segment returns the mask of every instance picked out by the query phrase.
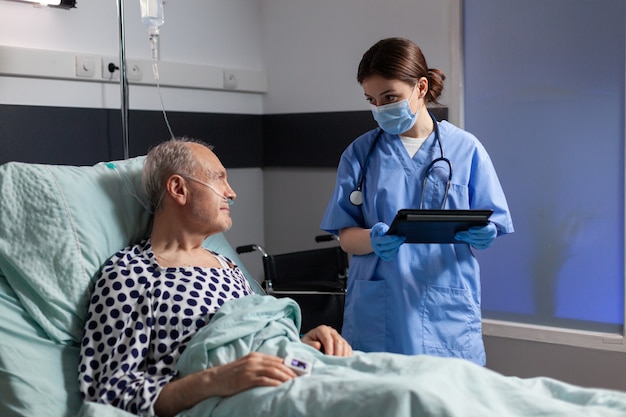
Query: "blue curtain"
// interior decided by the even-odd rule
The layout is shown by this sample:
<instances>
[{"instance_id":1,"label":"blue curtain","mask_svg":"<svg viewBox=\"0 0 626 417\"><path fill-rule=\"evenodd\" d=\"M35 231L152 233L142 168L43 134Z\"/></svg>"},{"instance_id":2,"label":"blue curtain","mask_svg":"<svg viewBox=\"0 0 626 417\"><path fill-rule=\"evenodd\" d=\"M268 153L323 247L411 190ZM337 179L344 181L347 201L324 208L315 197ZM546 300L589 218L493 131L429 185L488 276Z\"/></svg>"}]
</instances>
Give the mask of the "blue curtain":
<instances>
[{"instance_id":1,"label":"blue curtain","mask_svg":"<svg viewBox=\"0 0 626 417\"><path fill-rule=\"evenodd\" d=\"M618 332L623 326L624 301L624 122L626 0L465 0L464 7L465 128L476 135L491 155L511 207L516 233L498 239L493 247L478 254L482 270L484 317L558 326Z\"/></svg>"}]
</instances>

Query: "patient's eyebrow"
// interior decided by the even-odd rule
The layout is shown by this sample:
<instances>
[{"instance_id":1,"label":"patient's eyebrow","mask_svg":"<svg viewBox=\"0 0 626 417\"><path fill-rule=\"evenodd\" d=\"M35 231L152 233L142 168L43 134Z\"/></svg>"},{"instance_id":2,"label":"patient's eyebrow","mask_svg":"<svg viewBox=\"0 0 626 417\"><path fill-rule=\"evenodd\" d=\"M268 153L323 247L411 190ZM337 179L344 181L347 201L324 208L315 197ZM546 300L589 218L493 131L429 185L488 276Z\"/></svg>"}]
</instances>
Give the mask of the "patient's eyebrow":
<instances>
[{"instance_id":1,"label":"patient's eyebrow","mask_svg":"<svg viewBox=\"0 0 626 417\"><path fill-rule=\"evenodd\" d=\"M203 167L202 170L206 178L210 180L218 180L226 177L226 170L224 169L220 169L216 170L211 167Z\"/></svg>"}]
</instances>

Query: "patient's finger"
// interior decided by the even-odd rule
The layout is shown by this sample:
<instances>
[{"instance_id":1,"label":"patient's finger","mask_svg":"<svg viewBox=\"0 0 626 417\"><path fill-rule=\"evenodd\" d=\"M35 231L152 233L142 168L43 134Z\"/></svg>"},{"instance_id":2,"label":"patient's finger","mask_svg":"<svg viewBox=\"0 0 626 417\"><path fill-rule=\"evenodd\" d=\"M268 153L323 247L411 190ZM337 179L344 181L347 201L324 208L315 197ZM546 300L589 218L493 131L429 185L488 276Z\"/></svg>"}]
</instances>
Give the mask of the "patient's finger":
<instances>
[{"instance_id":1,"label":"patient's finger","mask_svg":"<svg viewBox=\"0 0 626 417\"><path fill-rule=\"evenodd\" d=\"M329 326L322 325L313 329L304 336L303 341L319 350L324 349L324 353L328 355L341 356L350 356L352 353L352 348L347 342L336 330Z\"/></svg>"},{"instance_id":2,"label":"patient's finger","mask_svg":"<svg viewBox=\"0 0 626 417\"><path fill-rule=\"evenodd\" d=\"M349 343L337 332L331 335L333 346L331 352L327 352L327 354L337 356L352 356L352 349Z\"/></svg>"},{"instance_id":3,"label":"patient's finger","mask_svg":"<svg viewBox=\"0 0 626 417\"><path fill-rule=\"evenodd\" d=\"M340 338L336 339L335 352L335 356L339 356L346 357L352 356L353 353L351 345L344 339L340 335Z\"/></svg>"},{"instance_id":4,"label":"patient's finger","mask_svg":"<svg viewBox=\"0 0 626 417\"><path fill-rule=\"evenodd\" d=\"M321 342L317 341L309 340L303 340L304 343L310 346L319 351L322 351L323 346Z\"/></svg>"},{"instance_id":5,"label":"patient's finger","mask_svg":"<svg viewBox=\"0 0 626 417\"><path fill-rule=\"evenodd\" d=\"M328 353L327 349L332 349L332 347L327 346L328 342L328 338L326 335L331 328L328 326L321 325L313 329L306 333L301 341L319 350L325 349L325 353Z\"/></svg>"}]
</instances>

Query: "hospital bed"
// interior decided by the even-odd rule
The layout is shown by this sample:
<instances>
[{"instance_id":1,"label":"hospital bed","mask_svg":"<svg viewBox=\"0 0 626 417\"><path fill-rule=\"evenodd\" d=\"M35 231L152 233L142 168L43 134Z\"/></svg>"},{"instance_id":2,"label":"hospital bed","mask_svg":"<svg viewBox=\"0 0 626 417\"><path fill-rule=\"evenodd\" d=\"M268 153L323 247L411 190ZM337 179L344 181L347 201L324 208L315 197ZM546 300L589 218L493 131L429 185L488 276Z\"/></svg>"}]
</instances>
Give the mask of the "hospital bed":
<instances>
[{"instance_id":1,"label":"hospital bed","mask_svg":"<svg viewBox=\"0 0 626 417\"><path fill-rule=\"evenodd\" d=\"M302 317L301 332L305 333L319 325L328 325L340 331L342 326L349 264L348 256L339 245L278 254L269 254L258 244L237 246L236 251L241 254L257 251L261 252L264 272L264 278L261 284L267 294L277 297L289 297L295 300L300 306ZM319 243L337 240L334 235L317 235L314 240Z\"/></svg>"},{"instance_id":2,"label":"hospital bed","mask_svg":"<svg viewBox=\"0 0 626 417\"><path fill-rule=\"evenodd\" d=\"M102 263L118 250L141 239L149 233L149 215L142 205L140 179L143 157L82 167L29 164L13 162L0 166L0 417L127 417L131 415L114 407L81 401L77 379L79 348L91 285ZM626 415L626 394L604 390L580 388L544 378L525 380L505 377L463 360L416 356L356 353L350 358L331 357L299 342L297 304L288 297L276 299L266 295L251 295L225 304L183 355L179 369L181 373L218 364L217 360L233 361L232 353L253 345L271 350L277 342L281 349L317 359L311 376L295 379L276 387L258 387L224 399L211 398L199 404L199 412L184 415L203 417L236 416L306 417L335 415L371 417L379 416L458 417L472 415L487 417L538 415L560 417L614 417ZM249 275L225 237L220 234L205 240L204 246L229 257ZM259 294L263 290L253 279L248 280ZM532 415L527 407L542 411ZM205 348L211 343L217 346L212 351ZM261 344L255 340L267 337Z\"/></svg>"}]
</instances>

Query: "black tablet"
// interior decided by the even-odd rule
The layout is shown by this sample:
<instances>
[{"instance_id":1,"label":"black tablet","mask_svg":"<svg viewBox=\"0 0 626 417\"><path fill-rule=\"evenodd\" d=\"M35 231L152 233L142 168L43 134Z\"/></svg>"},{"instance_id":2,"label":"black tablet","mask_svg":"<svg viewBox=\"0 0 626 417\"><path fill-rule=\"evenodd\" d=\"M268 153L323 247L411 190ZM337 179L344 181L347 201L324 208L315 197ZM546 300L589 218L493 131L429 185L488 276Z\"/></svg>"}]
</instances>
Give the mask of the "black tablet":
<instances>
[{"instance_id":1,"label":"black tablet","mask_svg":"<svg viewBox=\"0 0 626 417\"><path fill-rule=\"evenodd\" d=\"M392 234L406 236L406 243L457 243L454 237L457 232L466 230L474 226L483 226L487 224L494 210L444 210L422 209L402 209L397 214L393 221L387 234Z\"/></svg>"}]
</instances>

